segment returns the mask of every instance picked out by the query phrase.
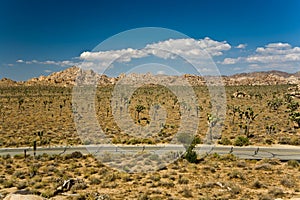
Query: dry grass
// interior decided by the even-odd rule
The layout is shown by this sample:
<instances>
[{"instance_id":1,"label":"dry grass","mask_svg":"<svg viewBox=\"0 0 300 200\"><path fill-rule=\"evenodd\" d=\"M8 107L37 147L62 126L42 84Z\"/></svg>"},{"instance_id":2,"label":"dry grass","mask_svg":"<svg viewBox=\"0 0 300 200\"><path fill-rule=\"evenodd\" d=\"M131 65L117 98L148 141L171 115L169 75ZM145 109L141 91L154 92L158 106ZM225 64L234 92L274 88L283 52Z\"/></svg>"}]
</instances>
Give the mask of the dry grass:
<instances>
[{"instance_id":1,"label":"dry grass","mask_svg":"<svg viewBox=\"0 0 300 200\"><path fill-rule=\"evenodd\" d=\"M4 194L19 189L24 189L32 191L34 193L48 198L53 197L56 189L63 181L70 178L74 178L80 180L66 193L79 195L75 199L90 199L87 197L97 194L104 194L112 199L221 199L267 199L267 197L271 199L280 197L289 198L300 196L299 189L299 166L290 167L288 163L283 163L277 160L271 160L267 159L262 161L233 159L229 156L216 156L212 155L207 157L198 164L193 164L189 163L185 160L179 160L174 163L169 165L166 169L151 173L145 173L129 174L122 172L116 171L101 164L96 159L89 155L78 158L69 155L59 156L52 156L44 155L36 158L10 157L6 156L0 158L0 193ZM56 194L56 198L62 199L64 197ZM257 167L266 165L269 167Z\"/></svg>"},{"instance_id":2,"label":"dry grass","mask_svg":"<svg viewBox=\"0 0 300 200\"><path fill-rule=\"evenodd\" d=\"M1 136L0 143L1 147L32 146L33 141L36 140L38 146L87 144L94 143L93 138L86 137L81 139L77 134L73 118L74 116L72 109L72 88L55 87L45 86L20 86L16 87L0 87L0 130ZM219 140L219 144L237 144L237 138L241 136L245 136L243 127L245 124L243 120L239 118L239 113L234 114L233 109L239 107L243 112L248 107L252 108L257 117L250 125L249 136L249 144L261 145L282 144L300 145L300 130L294 127L295 124L289 119L289 114L284 95L287 91L288 85L282 85L280 86L238 86L226 87L227 99L227 116L222 128L222 136L216 136ZM137 89L131 99L125 100L130 103L127 109L122 108L122 112L129 112L135 123L144 126L150 122L149 110L152 105L159 104L165 108L167 112L167 118L165 123L161 125L161 130L145 138L143 136L135 137L122 131L114 119L110 106L112 86L98 87L96 105L95 109L97 113L99 123L102 129L108 137L115 143L135 144L140 143L145 143L149 144L169 142L177 131L180 125L180 120L179 105L176 98L173 93L163 87L157 86L149 86ZM198 117L199 121L198 134L203 141L207 132L208 127L207 122L207 113L210 113L210 101L206 87L195 87L194 89L201 107ZM282 100L282 105L276 110L272 109L268 106L268 102L278 98ZM231 95L237 91L242 91L250 95L243 98L235 98ZM139 115L139 120L135 111L136 105L142 105L146 108ZM39 136L38 131L43 131L43 135ZM294 99L295 102L300 102L299 99Z\"/></svg>"}]
</instances>

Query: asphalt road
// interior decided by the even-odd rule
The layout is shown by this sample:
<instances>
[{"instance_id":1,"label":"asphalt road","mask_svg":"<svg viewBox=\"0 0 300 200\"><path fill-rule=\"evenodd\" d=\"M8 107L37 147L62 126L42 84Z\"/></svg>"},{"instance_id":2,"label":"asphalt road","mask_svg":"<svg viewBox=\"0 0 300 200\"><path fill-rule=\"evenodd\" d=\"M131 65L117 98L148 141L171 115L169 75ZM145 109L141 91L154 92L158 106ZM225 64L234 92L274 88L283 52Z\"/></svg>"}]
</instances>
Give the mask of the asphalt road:
<instances>
[{"instance_id":1,"label":"asphalt road","mask_svg":"<svg viewBox=\"0 0 300 200\"><path fill-rule=\"evenodd\" d=\"M216 153L220 155L229 154L229 153L243 159L254 159L273 158L277 158L281 160L300 160L300 147L288 146L265 147L261 146L260 147L256 146L238 147L228 146L224 146L216 145L218 146L208 145L198 145L195 149L196 152L201 155L210 154ZM36 155L48 154L51 155L55 154L59 155L68 154L78 151L84 154L93 154L95 155L106 152L115 153L129 153L134 154L142 151L147 152L158 154L168 152L184 152L185 150L182 145L118 145L87 145L83 146L78 146L56 147L37 148ZM33 147L22 147L20 148L0 148L0 156L6 155L8 154L12 156L17 155L24 154L25 149L28 156L29 155L33 155Z\"/></svg>"}]
</instances>

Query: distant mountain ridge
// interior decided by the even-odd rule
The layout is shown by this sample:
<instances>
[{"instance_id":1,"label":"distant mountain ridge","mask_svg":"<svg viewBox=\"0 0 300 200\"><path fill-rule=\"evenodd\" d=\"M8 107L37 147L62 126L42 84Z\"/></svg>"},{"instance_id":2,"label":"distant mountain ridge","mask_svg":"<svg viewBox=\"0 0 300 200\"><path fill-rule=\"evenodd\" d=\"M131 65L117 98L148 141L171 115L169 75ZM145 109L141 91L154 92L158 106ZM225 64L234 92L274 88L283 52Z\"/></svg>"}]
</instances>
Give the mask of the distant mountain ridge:
<instances>
[{"instance_id":1,"label":"distant mountain ridge","mask_svg":"<svg viewBox=\"0 0 300 200\"><path fill-rule=\"evenodd\" d=\"M0 85L4 86L19 85L55 85L69 87L67 86L72 86L78 81L88 81L89 77L94 77L98 79L98 84L102 85L115 84L117 81L125 76L131 76L134 80L136 76L141 76L133 73L128 75L122 74L118 77L109 77L105 75L100 75L91 70L84 71L77 67L74 66L59 72L55 72L47 76L41 76L37 78L33 78L26 81L21 81L17 82L10 79L4 78L0 80ZM265 85L288 84L300 84L300 71L295 73L290 73L279 71L273 70L271 71L253 72L236 74L229 76L222 76L225 85ZM183 76L193 85L205 85L206 81L204 77L193 75L187 74ZM149 74L142 75L143 77L151 80L152 75L148 73ZM79 76L82 80L78 80L78 74L83 72L84 76Z\"/></svg>"}]
</instances>

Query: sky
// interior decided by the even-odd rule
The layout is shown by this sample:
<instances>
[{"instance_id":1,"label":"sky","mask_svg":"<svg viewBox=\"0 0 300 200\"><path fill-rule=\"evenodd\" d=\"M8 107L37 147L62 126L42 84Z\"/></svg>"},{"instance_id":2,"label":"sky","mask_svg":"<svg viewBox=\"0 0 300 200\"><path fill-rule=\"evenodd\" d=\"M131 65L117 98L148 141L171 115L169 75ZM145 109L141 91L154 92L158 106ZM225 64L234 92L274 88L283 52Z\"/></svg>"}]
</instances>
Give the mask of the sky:
<instances>
[{"instance_id":1,"label":"sky","mask_svg":"<svg viewBox=\"0 0 300 200\"><path fill-rule=\"evenodd\" d=\"M226 75L238 73L257 71L279 70L289 72L300 71L300 1L296 0L283 1L275 0L243 0L223 0L191 1L131 0L123 1L105 0L93 1L89 0L81 1L53 0L2 0L0 4L0 78L6 77L15 80L25 80L65 69L73 65L88 67L94 61L101 62L100 72L108 71L108 63L114 62L111 68L117 69L115 73L124 72L129 63L134 64L144 64L151 53L158 58L150 62L160 62L164 65L166 59L175 66L176 70L183 68L182 72L193 73L192 69L183 64L179 65L180 61L174 63L174 56L165 54L167 50L194 63L204 71L210 71L213 62L221 74ZM203 53L199 48L208 53L211 59L209 65L195 61L203 58ZM154 67L157 74L165 72ZM156 31L142 27L157 27ZM149 48L161 49L154 53ZM137 31L127 31L132 29Z\"/></svg>"}]
</instances>

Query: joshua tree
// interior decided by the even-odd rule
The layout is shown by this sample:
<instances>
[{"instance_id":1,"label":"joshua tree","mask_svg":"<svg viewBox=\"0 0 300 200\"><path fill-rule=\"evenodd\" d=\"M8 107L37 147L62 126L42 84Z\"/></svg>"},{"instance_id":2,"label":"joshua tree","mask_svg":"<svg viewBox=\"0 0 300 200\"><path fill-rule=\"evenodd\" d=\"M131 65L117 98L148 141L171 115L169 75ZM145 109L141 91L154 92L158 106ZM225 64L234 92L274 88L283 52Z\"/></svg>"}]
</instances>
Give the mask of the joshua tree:
<instances>
[{"instance_id":1,"label":"joshua tree","mask_svg":"<svg viewBox=\"0 0 300 200\"><path fill-rule=\"evenodd\" d=\"M240 113L241 111L239 106L231 106L232 114L232 119L231 123L234 124L235 120L236 113Z\"/></svg>"},{"instance_id":2,"label":"joshua tree","mask_svg":"<svg viewBox=\"0 0 300 200\"><path fill-rule=\"evenodd\" d=\"M267 125L266 128L266 133L268 134L272 134L272 132L274 132L276 128L274 125Z\"/></svg>"},{"instance_id":3,"label":"joshua tree","mask_svg":"<svg viewBox=\"0 0 300 200\"><path fill-rule=\"evenodd\" d=\"M207 120L209 127L209 135L208 142L211 143L213 139L213 132L212 134L213 130L213 126L214 128L215 126L219 120L219 118L216 118L218 117L211 115L213 114L207 114Z\"/></svg>"},{"instance_id":4,"label":"joshua tree","mask_svg":"<svg viewBox=\"0 0 300 200\"><path fill-rule=\"evenodd\" d=\"M139 114L146 108L142 105L138 104L139 105L136 105L137 119L139 120L140 119L139 116Z\"/></svg>"},{"instance_id":5,"label":"joshua tree","mask_svg":"<svg viewBox=\"0 0 300 200\"><path fill-rule=\"evenodd\" d=\"M23 103L24 103L24 99L22 98L21 97L18 101L18 106L19 110L20 110Z\"/></svg>"},{"instance_id":6,"label":"joshua tree","mask_svg":"<svg viewBox=\"0 0 300 200\"><path fill-rule=\"evenodd\" d=\"M300 112L294 112L290 114L290 119L295 122L297 123L299 129L300 125Z\"/></svg>"},{"instance_id":7,"label":"joshua tree","mask_svg":"<svg viewBox=\"0 0 300 200\"><path fill-rule=\"evenodd\" d=\"M272 110L278 111L279 108L283 103L282 99L276 98L275 99L268 101L267 106Z\"/></svg>"},{"instance_id":8,"label":"joshua tree","mask_svg":"<svg viewBox=\"0 0 300 200\"><path fill-rule=\"evenodd\" d=\"M250 124L255 120L258 115L259 114L254 114L254 112L251 107L249 107L246 109L247 110L240 113L240 117L245 119L245 123L244 127L245 131L245 134L248 138L250 135Z\"/></svg>"},{"instance_id":9,"label":"joshua tree","mask_svg":"<svg viewBox=\"0 0 300 200\"><path fill-rule=\"evenodd\" d=\"M296 111L299 107L299 103L298 102L290 101L288 105L287 106L288 110L289 108L291 113L292 112Z\"/></svg>"}]
</instances>

